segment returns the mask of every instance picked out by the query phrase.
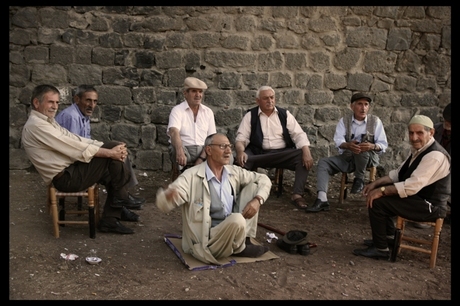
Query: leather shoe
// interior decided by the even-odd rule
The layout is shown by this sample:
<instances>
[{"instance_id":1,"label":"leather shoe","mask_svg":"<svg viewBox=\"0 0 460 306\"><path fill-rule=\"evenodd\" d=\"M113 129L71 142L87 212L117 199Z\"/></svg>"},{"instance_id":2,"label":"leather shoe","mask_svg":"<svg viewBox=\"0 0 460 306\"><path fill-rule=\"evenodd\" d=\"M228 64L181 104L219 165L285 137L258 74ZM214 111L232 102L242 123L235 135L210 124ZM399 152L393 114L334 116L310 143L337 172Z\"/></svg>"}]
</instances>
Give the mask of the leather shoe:
<instances>
[{"instance_id":1,"label":"leather shoe","mask_svg":"<svg viewBox=\"0 0 460 306\"><path fill-rule=\"evenodd\" d=\"M367 257L377 259L384 259L388 260L390 256L390 252L388 251L382 251L378 250L374 247L370 247L366 249L357 249L353 250L353 254L355 255Z\"/></svg>"},{"instance_id":2,"label":"leather shoe","mask_svg":"<svg viewBox=\"0 0 460 306\"><path fill-rule=\"evenodd\" d=\"M122 221L135 222L139 222L140 220L140 216L131 211L125 207L123 205L121 215L121 219Z\"/></svg>"},{"instance_id":3,"label":"leather shoe","mask_svg":"<svg viewBox=\"0 0 460 306\"><path fill-rule=\"evenodd\" d=\"M363 242L363 244L369 247L373 247L374 245L373 240L371 239L365 239ZM387 238L387 242L389 247L393 247L394 245L394 239L391 239Z\"/></svg>"},{"instance_id":4,"label":"leather shoe","mask_svg":"<svg viewBox=\"0 0 460 306\"><path fill-rule=\"evenodd\" d=\"M353 184L350 192L353 194L359 193L363 190L364 186L364 181L362 179L358 178L354 178Z\"/></svg>"},{"instance_id":5,"label":"leather shoe","mask_svg":"<svg viewBox=\"0 0 460 306\"><path fill-rule=\"evenodd\" d=\"M145 203L145 199L141 197L136 197L132 195L129 192L128 194L128 198L136 204L140 204L138 205Z\"/></svg>"},{"instance_id":6,"label":"leather shoe","mask_svg":"<svg viewBox=\"0 0 460 306\"><path fill-rule=\"evenodd\" d=\"M118 220L114 218L109 218L111 219L101 219L99 222L99 230L102 232L111 232L121 234L133 234L134 232L132 229L128 228L121 224Z\"/></svg>"},{"instance_id":7,"label":"leather shoe","mask_svg":"<svg viewBox=\"0 0 460 306\"><path fill-rule=\"evenodd\" d=\"M126 199L118 198L116 195L115 197L114 195L113 200L110 206L116 208L121 208L124 206L129 209L138 210L142 209L142 204L139 204L135 203L135 201L128 196L128 199Z\"/></svg>"},{"instance_id":8,"label":"leather shoe","mask_svg":"<svg viewBox=\"0 0 460 306\"><path fill-rule=\"evenodd\" d=\"M328 201L323 202L319 199L316 199L313 206L307 208L304 210L308 213L313 212L319 212L323 210L325 211L329 211L330 209L330 205Z\"/></svg>"}]
</instances>

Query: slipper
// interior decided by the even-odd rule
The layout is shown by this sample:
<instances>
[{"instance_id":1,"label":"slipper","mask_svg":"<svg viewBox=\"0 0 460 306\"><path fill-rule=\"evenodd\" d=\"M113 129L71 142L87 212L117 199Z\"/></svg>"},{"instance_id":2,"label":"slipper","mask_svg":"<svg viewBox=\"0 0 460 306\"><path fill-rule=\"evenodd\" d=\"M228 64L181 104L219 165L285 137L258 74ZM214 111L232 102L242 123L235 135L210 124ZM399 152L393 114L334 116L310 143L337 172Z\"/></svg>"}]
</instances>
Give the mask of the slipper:
<instances>
[{"instance_id":1,"label":"slipper","mask_svg":"<svg viewBox=\"0 0 460 306\"><path fill-rule=\"evenodd\" d=\"M299 198L292 200L291 199L291 203L299 209L306 209L308 206L304 198L303 197L299 197Z\"/></svg>"}]
</instances>

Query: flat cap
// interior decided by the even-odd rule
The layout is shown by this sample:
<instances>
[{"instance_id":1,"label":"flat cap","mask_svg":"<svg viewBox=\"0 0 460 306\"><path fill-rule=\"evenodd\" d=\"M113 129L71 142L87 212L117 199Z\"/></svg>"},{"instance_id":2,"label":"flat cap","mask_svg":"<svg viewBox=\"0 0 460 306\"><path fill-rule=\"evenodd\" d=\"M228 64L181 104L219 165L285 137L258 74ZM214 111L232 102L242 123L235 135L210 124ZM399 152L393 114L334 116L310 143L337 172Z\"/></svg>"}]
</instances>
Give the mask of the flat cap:
<instances>
[{"instance_id":1,"label":"flat cap","mask_svg":"<svg viewBox=\"0 0 460 306\"><path fill-rule=\"evenodd\" d=\"M434 127L434 125L432 121L429 117L422 115L417 115L413 116L408 125L415 124L420 124L431 129L435 128Z\"/></svg>"},{"instance_id":2,"label":"flat cap","mask_svg":"<svg viewBox=\"0 0 460 306\"><path fill-rule=\"evenodd\" d=\"M373 101L372 100L370 96L366 94L359 92L354 94L353 95L351 98L351 103L352 103L357 100L362 99L366 99L369 103Z\"/></svg>"},{"instance_id":3,"label":"flat cap","mask_svg":"<svg viewBox=\"0 0 460 306\"><path fill-rule=\"evenodd\" d=\"M191 88L198 89L207 89L207 85L202 81L194 77L187 77L184 81L184 88L187 89Z\"/></svg>"}]
</instances>

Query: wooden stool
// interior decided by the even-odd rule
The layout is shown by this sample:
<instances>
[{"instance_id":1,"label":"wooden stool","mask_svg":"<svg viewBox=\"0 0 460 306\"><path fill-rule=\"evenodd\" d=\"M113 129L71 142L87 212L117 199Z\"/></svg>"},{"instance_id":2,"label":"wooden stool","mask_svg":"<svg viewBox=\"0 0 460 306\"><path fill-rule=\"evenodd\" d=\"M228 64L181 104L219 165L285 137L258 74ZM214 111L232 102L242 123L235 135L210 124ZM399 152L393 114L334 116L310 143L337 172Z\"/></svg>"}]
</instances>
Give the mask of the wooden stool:
<instances>
[{"instance_id":1,"label":"wooden stool","mask_svg":"<svg viewBox=\"0 0 460 306\"><path fill-rule=\"evenodd\" d=\"M405 226L406 222L417 222L398 216L396 223L395 245L393 249L394 254L392 256L394 261L396 255L400 253L402 249L406 249L419 252L425 253L430 255L430 268L434 268L436 263L439 241L443 223L444 219L439 217L435 222L419 222L417 223L428 224L434 228L433 236L430 240L424 239L420 239L412 237L405 235ZM431 246L429 248L421 246L416 246L412 244L404 243L406 241L418 244Z\"/></svg>"},{"instance_id":2,"label":"wooden stool","mask_svg":"<svg viewBox=\"0 0 460 306\"><path fill-rule=\"evenodd\" d=\"M99 220L99 188L97 183L93 185L86 190L77 192L62 192L56 189L51 183L48 187L48 206L49 212L52 217L54 237L59 238L59 225L64 226L67 224L85 224L89 225L90 237L94 239L96 235L96 227ZM77 197L77 210L65 210L65 197ZM65 220L66 215L83 215L88 213L88 220L75 221ZM82 198L87 198L88 210L82 210ZM59 199L59 204L60 208L58 210L58 197Z\"/></svg>"},{"instance_id":3,"label":"wooden stool","mask_svg":"<svg viewBox=\"0 0 460 306\"><path fill-rule=\"evenodd\" d=\"M339 204L343 204L343 201L346 199L347 195L348 174L349 173L343 172L342 172L341 182L339 198ZM377 170L375 166L373 167L368 167L366 170L370 172L369 175L369 182L373 182L376 178L376 174Z\"/></svg>"}]
</instances>

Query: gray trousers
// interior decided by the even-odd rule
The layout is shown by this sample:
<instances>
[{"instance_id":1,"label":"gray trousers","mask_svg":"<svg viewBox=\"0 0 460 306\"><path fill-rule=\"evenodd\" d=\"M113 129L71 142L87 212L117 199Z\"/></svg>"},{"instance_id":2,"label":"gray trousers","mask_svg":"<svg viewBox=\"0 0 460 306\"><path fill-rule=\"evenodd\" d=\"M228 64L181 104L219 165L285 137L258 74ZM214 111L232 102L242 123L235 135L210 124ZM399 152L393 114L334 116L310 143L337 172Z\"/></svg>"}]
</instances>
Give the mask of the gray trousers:
<instances>
[{"instance_id":1,"label":"gray trousers","mask_svg":"<svg viewBox=\"0 0 460 306\"><path fill-rule=\"evenodd\" d=\"M365 152L358 154L354 154L350 151L346 150L341 154L336 156L324 157L319 160L317 168L317 191L325 191L327 194L330 176L340 172L350 173L353 172L356 178L364 179L365 172L367 167L378 165L378 155L374 152Z\"/></svg>"}]
</instances>

